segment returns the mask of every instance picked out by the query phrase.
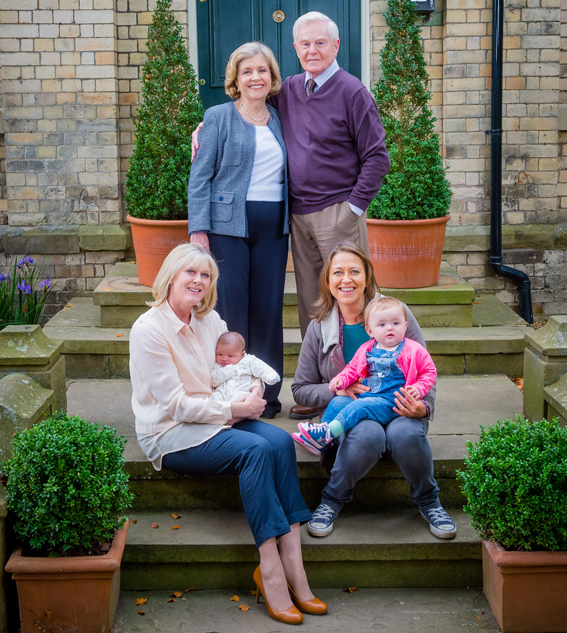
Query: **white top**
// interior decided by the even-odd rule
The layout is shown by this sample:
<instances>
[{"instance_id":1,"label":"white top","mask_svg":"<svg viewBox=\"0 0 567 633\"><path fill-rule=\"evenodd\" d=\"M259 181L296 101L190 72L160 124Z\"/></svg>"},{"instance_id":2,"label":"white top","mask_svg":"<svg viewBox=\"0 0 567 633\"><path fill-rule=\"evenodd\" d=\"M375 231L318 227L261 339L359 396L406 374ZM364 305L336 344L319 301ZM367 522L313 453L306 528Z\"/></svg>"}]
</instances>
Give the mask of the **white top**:
<instances>
[{"instance_id":1,"label":"white top","mask_svg":"<svg viewBox=\"0 0 567 633\"><path fill-rule=\"evenodd\" d=\"M215 350L218 337L228 329L217 313L213 311L200 319L192 315L191 325L183 324L166 301L162 306L153 308L139 317L133 326L130 335L130 373L133 390L132 405L135 417L137 437L144 453L156 470L161 470L162 455L199 445L227 427L226 422L232 418L231 405L229 401L217 402L211 399L210 373L215 365Z\"/></svg>"},{"instance_id":2,"label":"white top","mask_svg":"<svg viewBox=\"0 0 567 633\"><path fill-rule=\"evenodd\" d=\"M239 363L223 367L217 363L211 374L211 385L215 391L210 398L218 402L228 401L233 402L249 393L254 386L262 386L263 382L271 385L279 382L280 378L276 371L256 356L250 354L246 354Z\"/></svg>"},{"instance_id":3,"label":"white top","mask_svg":"<svg viewBox=\"0 0 567 633\"><path fill-rule=\"evenodd\" d=\"M271 129L267 126L255 126L256 134L256 149L251 179L246 198L251 201L272 201L276 202L284 200L284 156L283 151Z\"/></svg>"}]
</instances>

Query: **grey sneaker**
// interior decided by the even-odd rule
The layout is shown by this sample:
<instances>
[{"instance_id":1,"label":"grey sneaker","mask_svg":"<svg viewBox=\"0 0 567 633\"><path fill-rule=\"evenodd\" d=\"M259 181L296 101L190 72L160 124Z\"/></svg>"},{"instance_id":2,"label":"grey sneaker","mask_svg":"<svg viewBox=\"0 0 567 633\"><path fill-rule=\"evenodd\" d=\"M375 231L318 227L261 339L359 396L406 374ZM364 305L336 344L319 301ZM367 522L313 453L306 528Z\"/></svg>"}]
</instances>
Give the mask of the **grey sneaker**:
<instances>
[{"instance_id":1,"label":"grey sneaker","mask_svg":"<svg viewBox=\"0 0 567 633\"><path fill-rule=\"evenodd\" d=\"M308 523L308 531L311 536L322 537L329 535L333 529L333 523L339 512L339 510L335 510L325 503L321 503L314 512L312 518Z\"/></svg>"},{"instance_id":2,"label":"grey sneaker","mask_svg":"<svg viewBox=\"0 0 567 633\"><path fill-rule=\"evenodd\" d=\"M427 510L420 509L420 514L429 524L431 533L440 538L446 538L448 539L456 537L457 529L455 524L447 512L440 506L435 508L431 508Z\"/></svg>"}]
</instances>

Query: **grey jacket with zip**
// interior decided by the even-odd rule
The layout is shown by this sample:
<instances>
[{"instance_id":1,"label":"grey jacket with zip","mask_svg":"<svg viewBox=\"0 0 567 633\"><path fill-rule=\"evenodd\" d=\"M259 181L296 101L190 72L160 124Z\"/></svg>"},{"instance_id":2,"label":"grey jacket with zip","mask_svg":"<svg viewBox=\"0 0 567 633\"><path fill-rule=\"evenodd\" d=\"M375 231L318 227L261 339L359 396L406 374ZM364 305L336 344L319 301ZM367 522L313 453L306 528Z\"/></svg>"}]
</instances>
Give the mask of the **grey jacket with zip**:
<instances>
[{"instance_id":1,"label":"grey jacket with zip","mask_svg":"<svg viewBox=\"0 0 567 633\"><path fill-rule=\"evenodd\" d=\"M327 407L333 397L332 393L329 389L329 383L346 365L341 347L339 343L339 318L338 305L335 303L331 314L319 323L313 319L309 325L301 347L297 368L292 386L292 392L295 401L298 405L323 409ZM408 326L405 336L427 347L421 330L414 316L406 305ZM423 399L429 409L429 420L433 419L436 390L435 384Z\"/></svg>"},{"instance_id":2,"label":"grey jacket with zip","mask_svg":"<svg viewBox=\"0 0 567 633\"><path fill-rule=\"evenodd\" d=\"M256 146L256 127L245 122L235 109L234 101L209 108L205 113L202 129L199 134L199 150L191 168L188 190L188 226L189 234L202 231L222 235L241 237L248 237L248 232L245 205L253 168ZM283 151L285 168L285 188L284 192L285 216L282 228L283 234L289 234L287 163L287 153L281 130L280 122L275 109L268 105L271 117L268 126L274 134Z\"/></svg>"}]
</instances>

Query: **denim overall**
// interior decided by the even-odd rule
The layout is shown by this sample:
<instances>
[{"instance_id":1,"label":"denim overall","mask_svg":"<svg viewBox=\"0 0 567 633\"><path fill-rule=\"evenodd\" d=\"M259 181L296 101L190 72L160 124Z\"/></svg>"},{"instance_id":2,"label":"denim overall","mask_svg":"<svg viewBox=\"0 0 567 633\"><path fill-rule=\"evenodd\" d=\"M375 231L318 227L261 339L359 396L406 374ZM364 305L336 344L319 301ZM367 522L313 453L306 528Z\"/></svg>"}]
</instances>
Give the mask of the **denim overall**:
<instances>
[{"instance_id":1,"label":"denim overall","mask_svg":"<svg viewBox=\"0 0 567 633\"><path fill-rule=\"evenodd\" d=\"M370 387L370 391L357 395L357 400L353 401L349 396L336 396L330 403L322 417L322 421L329 423L335 419L340 421L345 432L351 429L362 420L368 419L373 420L385 426L399 415L393 411L395 397L394 393L406 384L405 376L396 364L397 359L402 351L405 343L404 338L395 350L384 350L374 346L366 355L368 376L361 383Z\"/></svg>"}]
</instances>

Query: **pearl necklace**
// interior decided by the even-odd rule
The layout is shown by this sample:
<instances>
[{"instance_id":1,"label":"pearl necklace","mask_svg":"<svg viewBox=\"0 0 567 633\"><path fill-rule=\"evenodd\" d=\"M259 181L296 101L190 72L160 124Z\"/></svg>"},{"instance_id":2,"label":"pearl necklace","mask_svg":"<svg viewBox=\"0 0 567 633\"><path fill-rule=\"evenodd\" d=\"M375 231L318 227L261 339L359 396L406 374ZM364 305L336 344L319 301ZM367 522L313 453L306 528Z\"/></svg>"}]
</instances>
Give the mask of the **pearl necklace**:
<instances>
[{"instance_id":1,"label":"pearl necklace","mask_svg":"<svg viewBox=\"0 0 567 633\"><path fill-rule=\"evenodd\" d=\"M248 116L251 120L258 122L263 122L269 114L269 110L265 104L265 111L266 109L264 116L261 118L256 118L251 115L242 103L240 99L237 100L240 106Z\"/></svg>"}]
</instances>

